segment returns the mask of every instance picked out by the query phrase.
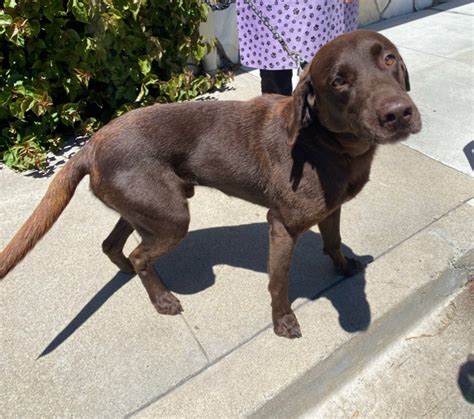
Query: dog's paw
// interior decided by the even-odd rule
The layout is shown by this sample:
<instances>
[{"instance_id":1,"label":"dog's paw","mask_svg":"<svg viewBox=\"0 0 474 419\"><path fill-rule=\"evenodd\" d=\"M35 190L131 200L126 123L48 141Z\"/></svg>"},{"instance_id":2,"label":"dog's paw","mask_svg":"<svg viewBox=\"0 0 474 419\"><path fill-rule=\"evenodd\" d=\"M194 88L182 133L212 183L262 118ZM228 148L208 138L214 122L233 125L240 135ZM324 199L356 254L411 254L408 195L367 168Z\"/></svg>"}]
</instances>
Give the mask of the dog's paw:
<instances>
[{"instance_id":1,"label":"dog's paw","mask_svg":"<svg viewBox=\"0 0 474 419\"><path fill-rule=\"evenodd\" d=\"M276 335L284 337L291 339L298 338L302 337L301 331L296 317L294 313L289 313L278 319L274 323L274 331Z\"/></svg>"},{"instance_id":2,"label":"dog's paw","mask_svg":"<svg viewBox=\"0 0 474 419\"><path fill-rule=\"evenodd\" d=\"M345 266L337 266L335 267L337 274L342 275L345 277L349 277L354 275L364 270L366 268L365 267L359 260L351 258L345 257L345 262L346 260Z\"/></svg>"},{"instance_id":3,"label":"dog's paw","mask_svg":"<svg viewBox=\"0 0 474 419\"><path fill-rule=\"evenodd\" d=\"M171 315L176 315L182 313L183 309L179 300L170 292L167 291L160 294L157 299L156 303L153 304L157 310L160 314Z\"/></svg>"}]
</instances>

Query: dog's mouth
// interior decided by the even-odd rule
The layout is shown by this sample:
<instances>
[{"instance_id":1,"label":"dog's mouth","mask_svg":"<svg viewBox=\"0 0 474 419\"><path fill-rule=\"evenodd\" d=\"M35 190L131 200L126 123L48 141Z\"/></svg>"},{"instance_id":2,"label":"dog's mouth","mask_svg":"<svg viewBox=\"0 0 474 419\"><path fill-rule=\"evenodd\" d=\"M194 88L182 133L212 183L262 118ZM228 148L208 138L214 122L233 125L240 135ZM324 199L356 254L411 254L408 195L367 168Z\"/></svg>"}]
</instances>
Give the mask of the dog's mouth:
<instances>
[{"instance_id":1,"label":"dog's mouth","mask_svg":"<svg viewBox=\"0 0 474 419\"><path fill-rule=\"evenodd\" d=\"M418 133L421 129L421 124L418 126L414 126L411 123L410 126L397 128L396 130L388 130L390 131L385 130L381 132L376 134L373 139L373 142L380 144L394 143L399 142L405 140L412 134Z\"/></svg>"},{"instance_id":2,"label":"dog's mouth","mask_svg":"<svg viewBox=\"0 0 474 419\"><path fill-rule=\"evenodd\" d=\"M421 131L422 126L421 119L417 112L409 122L400 122L386 126L381 126L376 119L376 121L372 121L364 127L362 137L372 144L381 144L396 143L407 139L412 134L416 134Z\"/></svg>"}]
</instances>

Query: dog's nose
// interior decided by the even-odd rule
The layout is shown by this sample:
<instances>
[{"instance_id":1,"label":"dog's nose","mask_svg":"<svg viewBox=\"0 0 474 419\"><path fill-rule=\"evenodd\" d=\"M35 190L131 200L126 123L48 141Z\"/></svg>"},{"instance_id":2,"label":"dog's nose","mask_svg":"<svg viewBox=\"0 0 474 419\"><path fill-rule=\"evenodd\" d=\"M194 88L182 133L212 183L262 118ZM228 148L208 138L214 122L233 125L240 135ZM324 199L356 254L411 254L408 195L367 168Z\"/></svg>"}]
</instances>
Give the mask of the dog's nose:
<instances>
[{"instance_id":1,"label":"dog's nose","mask_svg":"<svg viewBox=\"0 0 474 419\"><path fill-rule=\"evenodd\" d=\"M380 107L378 111L378 118L382 126L387 127L396 127L401 125L405 125L411 120L413 113L413 108L411 104L405 100L400 98L395 98L385 101Z\"/></svg>"}]
</instances>

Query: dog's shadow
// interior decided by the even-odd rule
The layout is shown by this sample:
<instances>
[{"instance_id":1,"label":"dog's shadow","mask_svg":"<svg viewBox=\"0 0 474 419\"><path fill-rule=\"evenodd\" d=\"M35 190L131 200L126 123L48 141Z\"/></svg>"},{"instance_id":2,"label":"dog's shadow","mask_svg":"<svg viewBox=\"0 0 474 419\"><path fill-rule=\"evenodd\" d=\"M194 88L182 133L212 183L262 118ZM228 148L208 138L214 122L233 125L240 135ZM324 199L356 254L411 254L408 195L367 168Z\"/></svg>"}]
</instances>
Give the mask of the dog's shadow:
<instances>
[{"instance_id":1,"label":"dog's shadow","mask_svg":"<svg viewBox=\"0 0 474 419\"><path fill-rule=\"evenodd\" d=\"M156 263L155 268L167 287L178 294L194 294L212 286L215 282L214 266L223 264L260 272L267 272L268 240L268 226L265 222L244 225L220 227L191 231L175 250L163 257ZM328 298L338 313L341 327L349 333L368 329L371 318L370 308L365 293L365 276L364 272L347 279L338 276L334 273L331 260L322 253L322 241L320 235L311 231L304 234L299 240L292 261L289 292L290 301L301 299L314 300L322 296ZM118 273L90 300L78 314L53 340L40 355L40 357L52 352L70 336L90 317L117 291L134 276ZM357 258L366 265L374 259L370 256L355 256L350 248L343 245L343 251L346 256ZM267 278L260 286L267 287ZM262 304L262 301L255 301L255 304Z\"/></svg>"}]
</instances>

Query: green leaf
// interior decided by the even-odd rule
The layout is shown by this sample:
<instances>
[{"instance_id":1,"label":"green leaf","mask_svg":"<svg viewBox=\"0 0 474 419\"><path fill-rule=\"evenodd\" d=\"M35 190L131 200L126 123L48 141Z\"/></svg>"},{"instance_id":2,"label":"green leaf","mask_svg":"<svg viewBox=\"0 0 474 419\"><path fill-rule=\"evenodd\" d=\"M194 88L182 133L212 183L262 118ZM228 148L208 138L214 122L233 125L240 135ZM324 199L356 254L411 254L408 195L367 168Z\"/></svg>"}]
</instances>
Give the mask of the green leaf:
<instances>
[{"instance_id":1,"label":"green leaf","mask_svg":"<svg viewBox=\"0 0 474 419\"><path fill-rule=\"evenodd\" d=\"M67 5L68 9L69 10L70 10L79 22L87 23L89 22L88 13L88 9L87 4L85 1L81 0L69 0Z\"/></svg>"},{"instance_id":2,"label":"green leaf","mask_svg":"<svg viewBox=\"0 0 474 419\"><path fill-rule=\"evenodd\" d=\"M96 118L92 117L91 117L87 119L81 124L80 132L85 135L89 135L90 134L95 130L99 128L100 124L100 123Z\"/></svg>"},{"instance_id":3,"label":"green leaf","mask_svg":"<svg viewBox=\"0 0 474 419\"><path fill-rule=\"evenodd\" d=\"M13 19L10 15L6 14L4 14L1 10L0 13L0 26L7 26L13 23Z\"/></svg>"},{"instance_id":4,"label":"green leaf","mask_svg":"<svg viewBox=\"0 0 474 419\"><path fill-rule=\"evenodd\" d=\"M60 118L65 125L74 126L75 122L81 121L81 118L79 110L79 105L76 103L67 103L58 107Z\"/></svg>"},{"instance_id":5,"label":"green leaf","mask_svg":"<svg viewBox=\"0 0 474 419\"><path fill-rule=\"evenodd\" d=\"M6 165L13 169L19 170L38 169L42 167L46 159L46 153L44 148L38 144L38 138L34 135L30 135L25 137L23 142L12 147L5 152L3 156Z\"/></svg>"},{"instance_id":6,"label":"green leaf","mask_svg":"<svg viewBox=\"0 0 474 419\"><path fill-rule=\"evenodd\" d=\"M35 104L35 102L34 98L30 97L25 97L24 99L20 101L20 108L23 115L27 112L32 109Z\"/></svg>"},{"instance_id":7,"label":"green leaf","mask_svg":"<svg viewBox=\"0 0 474 419\"><path fill-rule=\"evenodd\" d=\"M145 57L141 59L138 59L140 70L143 75L147 75L151 70L151 62L149 58Z\"/></svg>"},{"instance_id":8,"label":"green leaf","mask_svg":"<svg viewBox=\"0 0 474 419\"><path fill-rule=\"evenodd\" d=\"M7 8L15 8L17 4L16 0L4 0L4 7Z\"/></svg>"}]
</instances>

